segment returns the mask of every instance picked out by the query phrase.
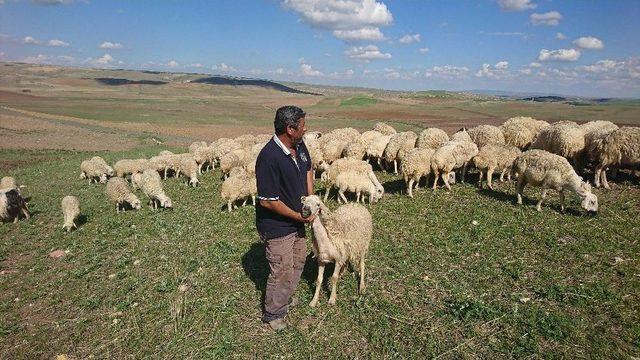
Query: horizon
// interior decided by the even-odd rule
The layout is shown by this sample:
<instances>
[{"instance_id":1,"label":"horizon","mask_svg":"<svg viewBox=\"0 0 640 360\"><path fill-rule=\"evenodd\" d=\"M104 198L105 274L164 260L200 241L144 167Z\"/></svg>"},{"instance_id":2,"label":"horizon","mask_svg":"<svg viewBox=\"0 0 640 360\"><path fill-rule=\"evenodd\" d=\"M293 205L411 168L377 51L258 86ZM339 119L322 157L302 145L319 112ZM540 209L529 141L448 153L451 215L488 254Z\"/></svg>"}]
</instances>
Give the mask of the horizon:
<instances>
[{"instance_id":1,"label":"horizon","mask_svg":"<svg viewBox=\"0 0 640 360\"><path fill-rule=\"evenodd\" d=\"M338 3L327 0L242 1L231 3L200 3L51 0L0 0L0 61L125 70L212 74L328 86L353 87L400 91L422 91L426 89L461 92L477 89L517 93L534 93L597 98L640 98L640 38L628 35L640 32L640 2L630 0L577 3L541 0L500 0L404 3L370 0L349 0Z\"/></svg>"}]
</instances>

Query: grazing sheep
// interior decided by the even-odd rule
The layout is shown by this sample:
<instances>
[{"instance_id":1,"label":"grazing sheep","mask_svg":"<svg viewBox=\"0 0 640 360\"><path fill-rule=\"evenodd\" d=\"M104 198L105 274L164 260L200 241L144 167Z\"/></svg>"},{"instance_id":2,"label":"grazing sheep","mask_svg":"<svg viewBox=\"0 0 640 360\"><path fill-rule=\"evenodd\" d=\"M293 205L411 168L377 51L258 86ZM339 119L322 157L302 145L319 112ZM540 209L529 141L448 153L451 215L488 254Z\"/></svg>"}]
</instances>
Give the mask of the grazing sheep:
<instances>
[{"instance_id":1,"label":"grazing sheep","mask_svg":"<svg viewBox=\"0 0 640 360\"><path fill-rule=\"evenodd\" d=\"M367 175L354 171L345 171L338 174L335 180L335 185L338 190L338 203L342 199L346 204L348 202L344 194L345 190L356 194L356 202L360 202L360 197L363 193L362 200L364 204L365 200L365 196L369 194L369 203L377 202L382 197L383 193L371 180Z\"/></svg>"},{"instance_id":2,"label":"grazing sheep","mask_svg":"<svg viewBox=\"0 0 640 360\"><path fill-rule=\"evenodd\" d=\"M19 187L14 177L7 176L0 179L0 190L6 190L15 189L19 192L20 192Z\"/></svg>"},{"instance_id":3,"label":"grazing sheep","mask_svg":"<svg viewBox=\"0 0 640 360\"><path fill-rule=\"evenodd\" d=\"M180 154L179 160L179 164L176 176L179 176L181 172L185 178L185 184L195 187L199 185L199 180L197 179L198 171L199 167L195 160L191 154L185 153L187 154Z\"/></svg>"},{"instance_id":4,"label":"grazing sheep","mask_svg":"<svg viewBox=\"0 0 640 360\"><path fill-rule=\"evenodd\" d=\"M273 136L272 134L259 134L255 136L255 143L257 144L262 143L266 144L269 140L270 141ZM311 132L309 133L314 133L312 132Z\"/></svg>"},{"instance_id":5,"label":"grazing sheep","mask_svg":"<svg viewBox=\"0 0 640 360\"><path fill-rule=\"evenodd\" d=\"M379 122L374 125L374 126L373 130L377 131L383 134L384 135L393 135L397 133L397 131L391 126L383 122Z\"/></svg>"},{"instance_id":6,"label":"grazing sheep","mask_svg":"<svg viewBox=\"0 0 640 360\"><path fill-rule=\"evenodd\" d=\"M471 138L468 133L466 128L462 128L450 137L450 141L462 141L473 142Z\"/></svg>"},{"instance_id":7,"label":"grazing sheep","mask_svg":"<svg viewBox=\"0 0 640 360\"><path fill-rule=\"evenodd\" d=\"M366 152L366 148L365 144L364 144L359 141L355 141L357 142L348 143L344 149L342 155L344 157L348 157L355 158L360 160L364 157Z\"/></svg>"},{"instance_id":8,"label":"grazing sheep","mask_svg":"<svg viewBox=\"0 0 640 360\"><path fill-rule=\"evenodd\" d=\"M91 183L96 182L104 183L107 181L109 169L113 175L113 170L105 164L102 164L98 161L94 161L93 158L90 160L83 160L80 167L81 169L80 179L89 179Z\"/></svg>"},{"instance_id":9,"label":"grazing sheep","mask_svg":"<svg viewBox=\"0 0 640 360\"><path fill-rule=\"evenodd\" d=\"M150 160L140 158L135 160L125 159L117 161L112 168L115 170L116 176L124 178L128 175L131 175L137 172L141 173L145 170L149 168L154 168L152 164L148 161Z\"/></svg>"},{"instance_id":10,"label":"grazing sheep","mask_svg":"<svg viewBox=\"0 0 640 360\"><path fill-rule=\"evenodd\" d=\"M619 127L615 124L609 121L597 120L595 121L590 121L586 123L580 125L580 127L584 130L585 134L585 135L592 131L601 130L606 130L610 131L617 130Z\"/></svg>"},{"instance_id":11,"label":"grazing sheep","mask_svg":"<svg viewBox=\"0 0 640 360\"><path fill-rule=\"evenodd\" d=\"M475 127L467 130L467 132L471 139L477 146L479 149L489 144L494 144L505 145L505 139L503 134L499 127L494 126L490 125L479 125Z\"/></svg>"},{"instance_id":12,"label":"grazing sheep","mask_svg":"<svg viewBox=\"0 0 640 360\"><path fill-rule=\"evenodd\" d=\"M585 146L584 130L574 122L566 121L561 121L548 126L541 130L532 144L530 149L541 149L564 157L571 161L579 172L582 167L582 163L581 159Z\"/></svg>"},{"instance_id":13,"label":"grazing sheep","mask_svg":"<svg viewBox=\"0 0 640 360\"><path fill-rule=\"evenodd\" d=\"M398 160L401 161L404 154L414 148L417 140L417 136L414 132L408 131L404 132L398 133L392 136L384 152L384 157L387 164L393 163L393 168L394 174L398 174Z\"/></svg>"},{"instance_id":14,"label":"grazing sheep","mask_svg":"<svg viewBox=\"0 0 640 360\"><path fill-rule=\"evenodd\" d=\"M450 141L435 151L431 158L431 170L434 175L433 190L436 189L438 178L441 177L447 189L451 189L449 184L450 174L454 169L462 168L462 183L465 179L467 163L475 156L478 154L478 149L475 143L466 141Z\"/></svg>"},{"instance_id":15,"label":"grazing sheep","mask_svg":"<svg viewBox=\"0 0 640 360\"><path fill-rule=\"evenodd\" d=\"M324 198L325 202L327 200L331 187L335 184L335 180L340 173L348 171L358 172L359 173L367 176L375 186L381 198L384 192L384 188L375 175L370 164L362 160L351 158L342 158L337 160L329 166L326 167L327 170L322 174L322 180L326 182L326 192Z\"/></svg>"},{"instance_id":16,"label":"grazing sheep","mask_svg":"<svg viewBox=\"0 0 640 360\"><path fill-rule=\"evenodd\" d=\"M511 169L514 161L521 153L520 149L514 146L506 145L490 144L481 148L478 153L473 159L473 163L479 172L478 186L482 187L483 172L486 173L487 184L488 188L493 190L492 181L492 176L495 170L500 172L500 180L502 183L505 173L506 173L510 181Z\"/></svg>"},{"instance_id":17,"label":"grazing sheep","mask_svg":"<svg viewBox=\"0 0 640 360\"><path fill-rule=\"evenodd\" d=\"M25 201L17 189L10 188L12 189L4 189L0 190L0 218L3 222L8 221L13 221L13 223L17 223L21 214L27 219L29 219L30 215Z\"/></svg>"},{"instance_id":18,"label":"grazing sheep","mask_svg":"<svg viewBox=\"0 0 640 360\"><path fill-rule=\"evenodd\" d=\"M234 141L239 144L240 144L242 149L248 148L255 144L255 136L251 134L245 134L235 138Z\"/></svg>"},{"instance_id":19,"label":"grazing sheep","mask_svg":"<svg viewBox=\"0 0 640 360\"><path fill-rule=\"evenodd\" d=\"M69 232L73 228L77 228L77 225L75 223L75 219L79 216L80 212L80 204L78 199L74 196L65 196L62 200L61 205L64 221L62 228Z\"/></svg>"},{"instance_id":20,"label":"grazing sheep","mask_svg":"<svg viewBox=\"0 0 640 360\"><path fill-rule=\"evenodd\" d=\"M307 131L303 136L303 142L307 143L318 139L322 136L322 133L318 131Z\"/></svg>"},{"instance_id":21,"label":"grazing sheep","mask_svg":"<svg viewBox=\"0 0 640 360\"><path fill-rule=\"evenodd\" d=\"M162 186L161 179L157 171L151 169L147 169L140 175L139 186L143 192L149 199L149 204L152 209L157 209L158 205L163 208L172 208L172 201L165 193Z\"/></svg>"},{"instance_id":22,"label":"grazing sheep","mask_svg":"<svg viewBox=\"0 0 640 360\"><path fill-rule=\"evenodd\" d=\"M110 177L114 175L114 171L112 167L108 165L104 159L102 157L98 156L94 156L89 160L91 161L102 166L104 169L106 174Z\"/></svg>"},{"instance_id":23,"label":"grazing sheep","mask_svg":"<svg viewBox=\"0 0 640 360\"><path fill-rule=\"evenodd\" d=\"M231 151L224 155L220 157L220 169L222 173L224 178L228 178L228 172L233 168L239 166L243 166L245 158L248 154L243 150L237 149Z\"/></svg>"},{"instance_id":24,"label":"grazing sheep","mask_svg":"<svg viewBox=\"0 0 640 360\"><path fill-rule=\"evenodd\" d=\"M349 141L336 137L328 138L328 134L327 136L320 138L323 139L327 138L329 140L321 142L320 147L323 155L323 159L326 164L330 164L341 157L343 152Z\"/></svg>"},{"instance_id":25,"label":"grazing sheep","mask_svg":"<svg viewBox=\"0 0 640 360\"><path fill-rule=\"evenodd\" d=\"M141 205L140 200L133 194L129 188L127 181L120 177L115 177L110 179L107 183L106 190L107 195L111 202L115 204L116 210L118 214L122 208L124 211L124 204L127 203L134 209L140 209Z\"/></svg>"},{"instance_id":26,"label":"grazing sheep","mask_svg":"<svg viewBox=\"0 0 640 360\"><path fill-rule=\"evenodd\" d=\"M427 128L420 133L416 142L416 148L425 148L436 149L440 147L449 141L449 137L446 132L440 129L436 128Z\"/></svg>"},{"instance_id":27,"label":"grazing sheep","mask_svg":"<svg viewBox=\"0 0 640 360\"><path fill-rule=\"evenodd\" d=\"M412 191L414 182L417 190L420 180L424 176L428 176L431 171L431 157L436 151L430 148L426 147L424 148L416 148L407 153L401 165L401 173L407 187L407 193L409 197L413 197Z\"/></svg>"},{"instance_id":28,"label":"grazing sheep","mask_svg":"<svg viewBox=\"0 0 640 360\"><path fill-rule=\"evenodd\" d=\"M158 156L173 155L174 153L168 150L162 150L158 155Z\"/></svg>"},{"instance_id":29,"label":"grazing sheep","mask_svg":"<svg viewBox=\"0 0 640 360\"><path fill-rule=\"evenodd\" d=\"M363 144L365 148L369 146L369 144L377 138L381 136L385 136L380 132L375 130L368 130L370 131L366 131L359 136L361 137L357 140L362 144Z\"/></svg>"},{"instance_id":30,"label":"grazing sheep","mask_svg":"<svg viewBox=\"0 0 640 360\"><path fill-rule=\"evenodd\" d=\"M204 145L206 146L201 146L196 148L192 154L193 154L194 159L198 165L198 174L202 174L202 167L206 165L206 170L210 167L215 170L215 166L216 148L213 146L208 146Z\"/></svg>"},{"instance_id":31,"label":"grazing sheep","mask_svg":"<svg viewBox=\"0 0 640 360\"><path fill-rule=\"evenodd\" d=\"M154 169L159 172L163 172L163 178L167 178L169 169L177 173L178 168L180 159L180 155L174 154L162 154L164 155L155 156L149 159L150 168Z\"/></svg>"},{"instance_id":32,"label":"grazing sheep","mask_svg":"<svg viewBox=\"0 0 640 360\"><path fill-rule=\"evenodd\" d=\"M524 150L528 148L534 140L537 133L536 133L528 127L520 123L514 122L512 123L506 123L500 126L500 129L503 133L506 145L514 146L522 150Z\"/></svg>"},{"instance_id":33,"label":"grazing sheep","mask_svg":"<svg viewBox=\"0 0 640 360\"><path fill-rule=\"evenodd\" d=\"M257 187L256 178L244 172L237 175L228 177L223 183L221 187L221 198L227 201L227 209L229 213L236 208L234 202L240 199L244 199L242 206L246 204L248 197L251 197L253 206L255 206L255 197L257 193Z\"/></svg>"},{"instance_id":34,"label":"grazing sheep","mask_svg":"<svg viewBox=\"0 0 640 360\"><path fill-rule=\"evenodd\" d=\"M564 190L572 190L581 200L581 206L589 212L597 212L598 208L598 201L596 195L591 193L591 187L578 176L566 158L546 151L537 149L523 152L514 162L512 172L518 174L517 187L517 203L522 205L522 194L525 186L528 184L543 187L541 198L535 207L540 212L542 203L546 196L548 189L553 189L559 191L561 203L561 211L564 211L564 205L565 201Z\"/></svg>"},{"instance_id":35,"label":"grazing sheep","mask_svg":"<svg viewBox=\"0 0 640 360\"><path fill-rule=\"evenodd\" d=\"M313 175L315 179L316 176L316 170L320 169L320 165L324 163L324 158L321 150L319 144L315 141L307 143L306 141L305 144L309 153L312 166L313 170Z\"/></svg>"},{"instance_id":36,"label":"grazing sheep","mask_svg":"<svg viewBox=\"0 0 640 360\"><path fill-rule=\"evenodd\" d=\"M621 168L622 167L637 167L640 163L640 128L636 127L623 127L609 133L609 134L600 139L596 140L595 150L595 161L596 165L594 179L597 188L602 184L605 188L609 189L610 187L607 181L606 170L609 167Z\"/></svg>"},{"instance_id":37,"label":"grazing sheep","mask_svg":"<svg viewBox=\"0 0 640 360\"><path fill-rule=\"evenodd\" d=\"M335 268L331 280L331 295L329 299L329 304L336 304L337 282L343 268L350 264L359 274L359 285L358 292L362 294L365 290L365 261L373 231L373 223L371 215L364 206L357 204L350 204L342 205L332 212L324 204L318 196L312 195L301 198L303 216L317 215L312 223L313 237L312 246L313 252L318 263L318 272L315 293L310 305L315 308L318 302L323 280L325 265L335 261Z\"/></svg>"},{"instance_id":38,"label":"grazing sheep","mask_svg":"<svg viewBox=\"0 0 640 360\"><path fill-rule=\"evenodd\" d=\"M598 151L598 147L602 140L614 130L604 128L602 129L595 129L585 133L585 140L584 157L587 162L595 163Z\"/></svg>"},{"instance_id":39,"label":"grazing sheep","mask_svg":"<svg viewBox=\"0 0 640 360\"><path fill-rule=\"evenodd\" d=\"M517 116L519 117L513 117L504 122L503 125L518 124L526 127L533 132L534 136L538 134L541 130L549 125L549 123L545 121L536 119L529 117Z\"/></svg>"},{"instance_id":40,"label":"grazing sheep","mask_svg":"<svg viewBox=\"0 0 640 360\"><path fill-rule=\"evenodd\" d=\"M378 167L382 169L381 159L382 159L384 155L384 151L386 148L392 136L393 135L384 135L373 139L366 149L366 155L369 160L374 159L377 161Z\"/></svg>"},{"instance_id":41,"label":"grazing sheep","mask_svg":"<svg viewBox=\"0 0 640 360\"><path fill-rule=\"evenodd\" d=\"M360 137L360 133L356 129L352 128L339 128L335 129L324 135L318 140L325 141L331 139L340 139L347 142L351 142L355 141Z\"/></svg>"},{"instance_id":42,"label":"grazing sheep","mask_svg":"<svg viewBox=\"0 0 640 360\"><path fill-rule=\"evenodd\" d=\"M204 141L196 141L196 142L191 143L188 149L189 151L189 153L194 154L197 148L208 146L206 145L208 144Z\"/></svg>"}]
</instances>

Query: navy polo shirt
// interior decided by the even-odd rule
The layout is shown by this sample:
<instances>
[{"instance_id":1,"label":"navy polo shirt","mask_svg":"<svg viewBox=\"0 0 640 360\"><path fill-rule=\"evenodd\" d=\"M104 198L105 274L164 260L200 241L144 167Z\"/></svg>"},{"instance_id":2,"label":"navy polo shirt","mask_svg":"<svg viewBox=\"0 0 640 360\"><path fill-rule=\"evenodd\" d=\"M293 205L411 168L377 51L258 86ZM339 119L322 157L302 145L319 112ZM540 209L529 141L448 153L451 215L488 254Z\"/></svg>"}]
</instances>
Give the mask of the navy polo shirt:
<instances>
[{"instance_id":1,"label":"navy polo shirt","mask_svg":"<svg viewBox=\"0 0 640 360\"><path fill-rule=\"evenodd\" d=\"M295 158L288 148L274 135L257 156L256 164L257 198L261 200L280 200L293 211L302 212L301 196L308 196L307 187L307 171L311 170L311 160L308 150L302 141L296 145L296 154ZM257 202L256 207L256 228L263 238L270 239L285 236L297 232L300 236L304 236L305 232L304 224L278 214L263 207Z\"/></svg>"}]
</instances>

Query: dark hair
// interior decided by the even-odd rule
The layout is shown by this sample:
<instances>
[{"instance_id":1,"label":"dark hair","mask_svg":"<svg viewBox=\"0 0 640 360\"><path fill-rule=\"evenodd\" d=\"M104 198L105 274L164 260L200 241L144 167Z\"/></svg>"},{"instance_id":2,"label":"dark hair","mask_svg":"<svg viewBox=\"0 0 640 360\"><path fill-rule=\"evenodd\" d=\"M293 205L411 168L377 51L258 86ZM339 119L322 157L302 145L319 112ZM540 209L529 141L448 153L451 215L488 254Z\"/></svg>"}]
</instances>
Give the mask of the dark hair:
<instances>
[{"instance_id":1,"label":"dark hair","mask_svg":"<svg viewBox=\"0 0 640 360\"><path fill-rule=\"evenodd\" d=\"M290 126L297 129L300 119L304 118L306 114L302 109L296 106L283 106L278 109L275 116L274 123L275 134L278 135L285 133L288 126Z\"/></svg>"}]
</instances>

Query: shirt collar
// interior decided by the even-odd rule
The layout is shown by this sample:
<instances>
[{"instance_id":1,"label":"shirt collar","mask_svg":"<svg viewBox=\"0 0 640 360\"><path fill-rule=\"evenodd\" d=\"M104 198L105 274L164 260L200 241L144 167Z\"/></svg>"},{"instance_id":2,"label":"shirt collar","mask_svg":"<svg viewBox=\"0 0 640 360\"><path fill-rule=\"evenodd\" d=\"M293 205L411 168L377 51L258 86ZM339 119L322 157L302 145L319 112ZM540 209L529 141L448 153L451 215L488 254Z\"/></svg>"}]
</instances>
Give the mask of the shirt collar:
<instances>
[{"instance_id":1,"label":"shirt collar","mask_svg":"<svg viewBox=\"0 0 640 360\"><path fill-rule=\"evenodd\" d=\"M274 134L273 139L275 143L279 146L284 153L285 155L289 156L291 155L291 151L284 145L278 137L278 136Z\"/></svg>"}]
</instances>

